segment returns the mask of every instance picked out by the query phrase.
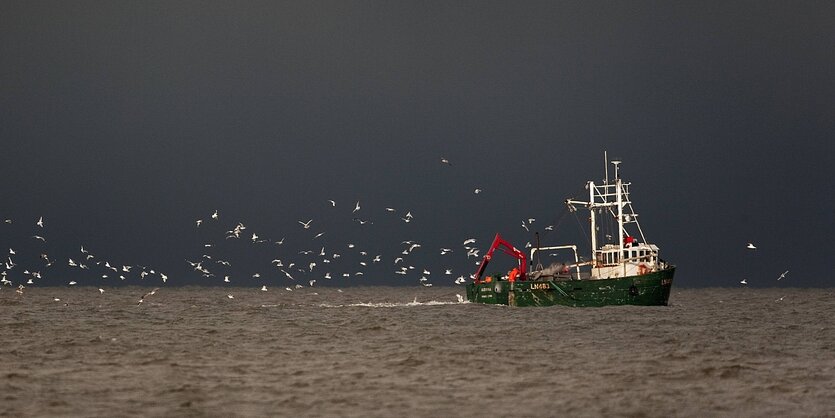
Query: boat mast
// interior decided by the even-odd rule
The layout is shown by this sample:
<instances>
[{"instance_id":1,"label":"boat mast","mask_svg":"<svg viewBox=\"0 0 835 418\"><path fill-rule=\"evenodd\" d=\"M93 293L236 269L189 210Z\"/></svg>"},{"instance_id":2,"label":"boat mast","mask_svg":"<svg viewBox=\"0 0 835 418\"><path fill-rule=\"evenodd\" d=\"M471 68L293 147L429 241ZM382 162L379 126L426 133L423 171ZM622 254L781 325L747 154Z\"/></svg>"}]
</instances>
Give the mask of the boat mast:
<instances>
[{"instance_id":1,"label":"boat mast","mask_svg":"<svg viewBox=\"0 0 835 418\"><path fill-rule=\"evenodd\" d=\"M617 211L617 216L619 236L618 245L619 250L618 257L621 261L620 263L623 267L623 274L626 275L626 263L623 262L624 256L624 228L623 221L622 182L619 176L618 169L621 162L620 160L613 160L615 180Z\"/></svg>"},{"instance_id":2,"label":"boat mast","mask_svg":"<svg viewBox=\"0 0 835 418\"><path fill-rule=\"evenodd\" d=\"M591 235L590 233L591 241L591 259L593 263L596 259L597 247L596 226L594 206L594 202L595 186L593 181L589 181L587 185L589 192L589 206L590 221Z\"/></svg>"}]
</instances>

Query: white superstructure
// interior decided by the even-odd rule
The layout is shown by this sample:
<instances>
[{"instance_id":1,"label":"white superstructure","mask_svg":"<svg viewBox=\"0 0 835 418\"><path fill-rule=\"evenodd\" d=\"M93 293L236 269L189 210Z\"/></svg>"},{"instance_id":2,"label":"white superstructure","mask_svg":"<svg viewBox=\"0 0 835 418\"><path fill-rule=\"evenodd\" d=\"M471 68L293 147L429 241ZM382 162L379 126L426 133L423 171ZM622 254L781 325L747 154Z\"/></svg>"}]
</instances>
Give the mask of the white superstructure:
<instances>
[{"instance_id":1,"label":"white superstructure","mask_svg":"<svg viewBox=\"0 0 835 418\"><path fill-rule=\"evenodd\" d=\"M586 185L589 195L588 201L570 199L565 202L572 211L576 210L575 204L589 209L591 252L591 279L603 279L642 275L665 268L664 264L659 258L659 248L655 245L647 242L629 196L629 187L631 183L623 182L619 175L619 166L622 161L614 160L610 162L614 167L614 179L610 180L606 169L606 179L599 185L590 180ZM613 222L616 230L604 235L606 243L600 244L600 225Z\"/></svg>"}]
</instances>

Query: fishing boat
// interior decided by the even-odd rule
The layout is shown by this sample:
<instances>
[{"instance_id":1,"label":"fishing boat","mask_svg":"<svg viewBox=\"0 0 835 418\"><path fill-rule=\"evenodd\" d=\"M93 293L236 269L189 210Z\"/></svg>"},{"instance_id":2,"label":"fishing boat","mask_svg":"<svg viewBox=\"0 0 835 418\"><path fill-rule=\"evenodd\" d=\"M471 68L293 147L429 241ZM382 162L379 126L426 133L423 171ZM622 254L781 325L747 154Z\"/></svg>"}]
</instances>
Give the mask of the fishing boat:
<instances>
[{"instance_id":1,"label":"fishing boat","mask_svg":"<svg viewBox=\"0 0 835 418\"><path fill-rule=\"evenodd\" d=\"M530 257L497 234L473 277L466 287L468 300L477 303L517 306L544 306L561 305L579 307L595 307L611 305L667 305L676 267L660 258L659 247L647 241L630 200L629 183L622 180L619 174L621 161L613 160L614 178L610 180L607 162L605 179L601 185L589 180L586 184L587 198L570 198L565 201L567 212L587 211L590 233L591 258L585 259L579 256L577 245L540 246L537 233L537 245L530 250ZM497 249L516 259L517 266L506 275L485 276L485 270ZM573 251L573 260L543 267L540 261L542 251ZM600 237L600 226L609 224L616 229Z\"/></svg>"}]
</instances>

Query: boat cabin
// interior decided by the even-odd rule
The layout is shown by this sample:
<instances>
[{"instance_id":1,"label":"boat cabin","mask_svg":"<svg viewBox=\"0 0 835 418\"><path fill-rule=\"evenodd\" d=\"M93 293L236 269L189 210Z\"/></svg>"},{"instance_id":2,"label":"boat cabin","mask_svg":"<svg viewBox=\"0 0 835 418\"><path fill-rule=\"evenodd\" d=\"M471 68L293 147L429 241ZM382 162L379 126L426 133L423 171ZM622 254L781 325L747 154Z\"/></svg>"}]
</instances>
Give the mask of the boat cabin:
<instances>
[{"instance_id":1,"label":"boat cabin","mask_svg":"<svg viewBox=\"0 0 835 418\"><path fill-rule=\"evenodd\" d=\"M595 263L592 269L592 278L602 279L646 274L655 271L659 268L659 249L655 244L637 243L623 249L621 253L620 246L612 244L603 245L596 253L596 258Z\"/></svg>"}]
</instances>

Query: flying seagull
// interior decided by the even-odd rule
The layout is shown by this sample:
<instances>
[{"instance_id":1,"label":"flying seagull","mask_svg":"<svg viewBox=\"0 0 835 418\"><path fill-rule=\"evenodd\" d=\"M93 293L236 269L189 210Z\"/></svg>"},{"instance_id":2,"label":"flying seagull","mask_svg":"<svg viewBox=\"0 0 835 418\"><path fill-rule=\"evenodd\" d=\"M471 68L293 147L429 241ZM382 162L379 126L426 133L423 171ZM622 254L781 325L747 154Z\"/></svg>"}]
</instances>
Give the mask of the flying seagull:
<instances>
[{"instance_id":1,"label":"flying seagull","mask_svg":"<svg viewBox=\"0 0 835 418\"><path fill-rule=\"evenodd\" d=\"M328 200L328 202L333 206L331 207L335 207L336 204L334 200Z\"/></svg>"},{"instance_id":2,"label":"flying seagull","mask_svg":"<svg viewBox=\"0 0 835 418\"><path fill-rule=\"evenodd\" d=\"M787 270L781 274L778 278L777 281L778 279L778 281L782 279L786 276L789 271Z\"/></svg>"},{"instance_id":3,"label":"flying seagull","mask_svg":"<svg viewBox=\"0 0 835 418\"><path fill-rule=\"evenodd\" d=\"M36 225L42 228L43 228L44 223L43 222L43 218L42 215L36 223Z\"/></svg>"},{"instance_id":4,"label":"flying seagull","mask_svg":"<svg viewBox=\"0 0 835 418\"><path fill-rule=\"evenodd\" d=\"M757 248L753 243L749 242L748 244L747 242L747 247L745 248L750 249L757 249Z\"/></svg>"},{"instance_id":5,"label":"flying seagull","mask_svg":"<svg viewBox=\"0 0 835 418\"><path fill-rule=\"evenodd\" d=\"M354 213L360 210L360 203L361 202L357 201L355 207L352 212L353 213Z\"/></svg>"},{"instance_id":6,"label":"flying seagull","mask_svg":"<svg viewBox=\"0 0 835 418\"><path fill-rule=\"evenodd\" d=\"M447 158L443 157L442 156L441 161L442 164L451 165L450 161Z\"/></svg>"},{"instance_id":7,"label":"flying seagull","mask_svg":"<svg viewBox=\"0 0 835 418\"><path fill-rule=\"evenodd\" d=\"M747 278L745 278L739 282L741 283L739 284L745 285L749 284L747 282Z\"/></svg>"},{"instance_id":8,"label":"flying seagull","mask_svg":"<svg viewBox=\"0 0 835 418\"><path fill-rule=\"evenodd\" d=\"M145 293L140 299L137 304L138 305L144 302L144 299L151 295L154 295L159 288L155 288L149 292Z\"/></svg>"},{"instance_id":9,"label":"flying seagull","mask_svg":"<svg viewBox=\"0 0 835 418\"><path fill-rule=\"evenodd\" d=\"M300 221L297 222L302 225L304 229L309 229L310 225L312 221L312 219L311 219L306 222Z\"/></svg>"}]
</instances>

